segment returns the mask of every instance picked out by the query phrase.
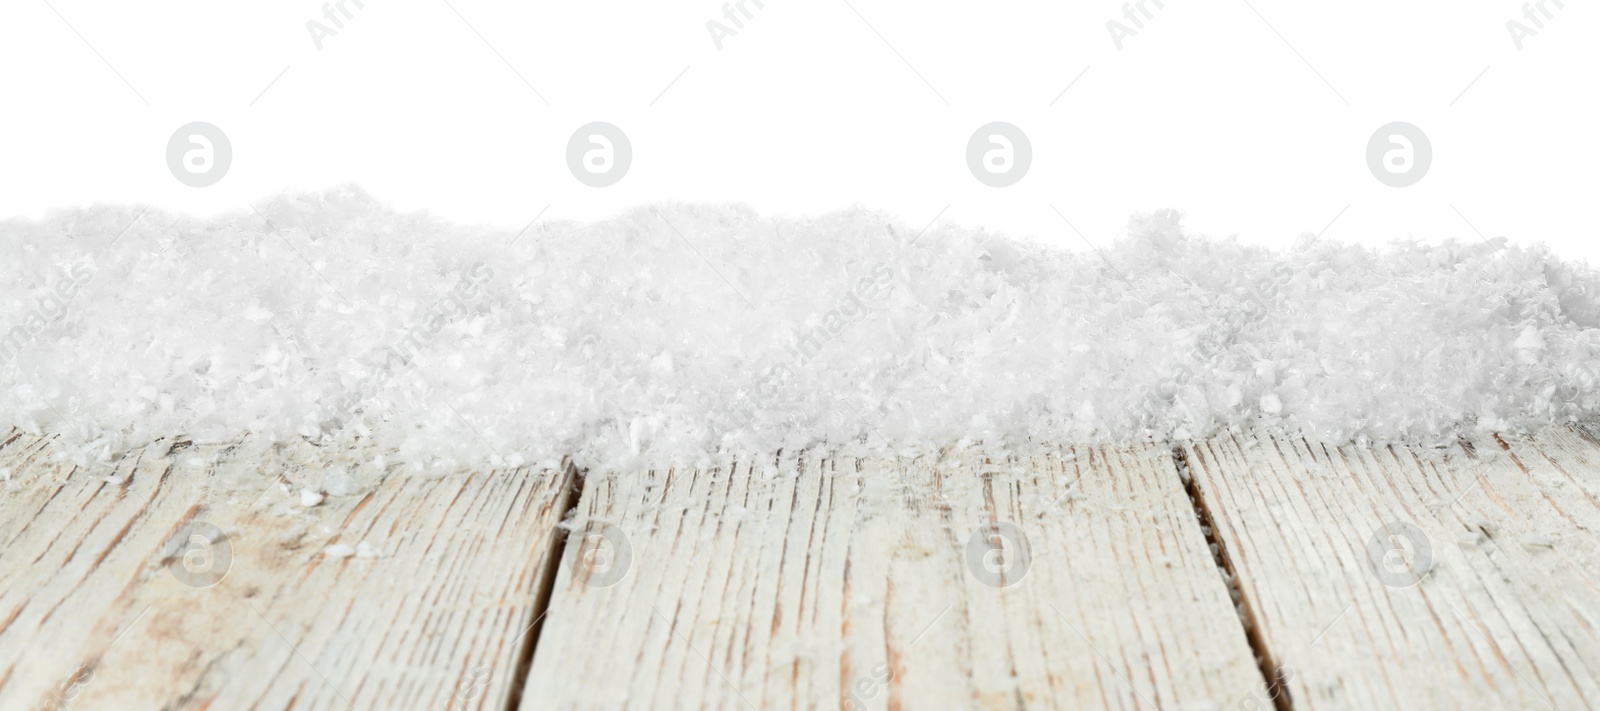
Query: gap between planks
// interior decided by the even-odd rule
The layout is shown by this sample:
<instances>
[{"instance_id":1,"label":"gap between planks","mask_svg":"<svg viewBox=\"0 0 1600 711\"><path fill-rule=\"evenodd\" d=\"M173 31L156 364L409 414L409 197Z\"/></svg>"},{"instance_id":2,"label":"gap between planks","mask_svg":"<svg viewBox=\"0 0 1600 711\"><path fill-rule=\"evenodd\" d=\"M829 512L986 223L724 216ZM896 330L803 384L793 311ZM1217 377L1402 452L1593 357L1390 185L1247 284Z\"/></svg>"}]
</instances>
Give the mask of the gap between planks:
<instances>
[{"instance_id":1,"label":"gap between planks","mask_svg":"<svg viewBox=\"0 0 1600 711\"><path fill-rule=\"evenodd\" d=\"M1185 488L1212 553L1219 573L1227 584L1249 644L1255 654L1264 683L1267 697L1278 711L1292 711L1293 707L1282 669L1262 635L1253 601L1245 596L1239 582L1238 572L1224 540L1218 536L1215 521L1203 493L1190 468L1186 453L1181 446L1173 445L1172 454Z\"/></svg>"},{"instance_id":2,"label":"gap between planks","mask_svg":"<svg viewBox=\"0 0 1600 711\"><path fill-rule=\"evenodd\" d=\"M550 548L541 571L540 584L535 594L532 612L535 618L519 655L503 711L517 711L521 708L524 689L538 646L555 587L555 579L563 563L570 532L561 525L571 517L583 494L585 472L572 465L558 505L561 513L555 518L550 537Z\"/></svg>"}]
</instances>

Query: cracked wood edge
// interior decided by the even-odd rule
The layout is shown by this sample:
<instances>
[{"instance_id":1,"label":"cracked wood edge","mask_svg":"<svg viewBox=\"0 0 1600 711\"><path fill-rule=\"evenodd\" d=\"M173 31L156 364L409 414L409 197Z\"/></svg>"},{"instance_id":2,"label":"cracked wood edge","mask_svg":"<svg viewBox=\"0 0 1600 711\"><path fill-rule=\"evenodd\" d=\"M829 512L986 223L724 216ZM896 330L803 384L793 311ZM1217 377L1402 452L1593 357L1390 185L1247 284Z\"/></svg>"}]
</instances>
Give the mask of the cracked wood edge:
<instances>
[{"instance_id":1,"label":"cracked wood edge","mask_svg":"<svg viewBox=\"0 0 1600 711\"><path fill-rule=\"evenodd\" d=\"M507 705L541 582L558 520L566 508L572 470L515 470L430 476L380 471L348 451L336 459L309 445L283 452L288 465L268 476L258 468L268 452L245 445L189 446L163 441L108 467L82 469L49 461L47 439L14 433L0 437L0 467L8 471L0 503L0 709L56 708L273 709L501 709ZM199 521L213 525L225 535L233 558L224 578L209 587L188 587L171 570L185 560L171 541ZM333 466L368 469L364 493L303 509L280 484L315 488ZM365 541L379 557L327 557L326 546Z\"/></svg>"},{"instance_id":2,"label":"cracked wood edge","mask_svg":"<svg viewBox=\"0 0 1600 711\"><path fill-rule=\"evenodd\" d=\"M1298 709L1466 708L1593 709L1600 705L1600 460L1600 441L1580 429L1551 429L1535 437L1479 437L1442 450L1417 447L1329 447L1287 437L1223 437L1191 444L1184 451L1267 647L1287 671L1290 703Z\"/></svg>"},{"instance_id":3,"label":"cracked wood edge","mask_svg":"<svg viewBox=\"0 0 1600 711\"><path fill-rule=\"evenodd\" d=\"M907 709L932 708L1220 708L1263 698L1262 676L1167 447L1115 451L1038 446L1017 458L989 459L974 451L912 461L765 455L702 469L648 470L591 474L577 507L545 629L523 694L524 708ZM1025 574L1016 534L996 522L1015 524L1031 557ZM1001 588L981 582L974 569L986 571Z\"/></svg>"}]
</instances>

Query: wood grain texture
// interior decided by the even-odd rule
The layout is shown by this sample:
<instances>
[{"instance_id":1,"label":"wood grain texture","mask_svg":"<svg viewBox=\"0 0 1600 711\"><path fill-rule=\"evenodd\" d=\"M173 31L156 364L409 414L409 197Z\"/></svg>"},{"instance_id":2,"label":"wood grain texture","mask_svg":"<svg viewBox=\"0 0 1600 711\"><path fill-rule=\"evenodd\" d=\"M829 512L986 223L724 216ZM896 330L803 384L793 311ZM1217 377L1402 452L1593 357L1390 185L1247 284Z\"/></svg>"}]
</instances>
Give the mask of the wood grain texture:
<instances>
[{"instance_id":1,"label":"wood grain texture","mask_svg":"<svg viewBox=\"0 0 1600 711\"><path fill-rule=\"evenodd\" d=\"M1045 447L993 461L974 451L906 461L768 455L701 469L591 474L583 491L523 700L523 708L797 709L1080 708L1213 709L1261 696L1262 676L1167 447L1154 446L1131 451ZM1022 538L1032 559L1023 571Z\"/></svg>"},{"instance_id":2,"label":"wood grain texture","mask_svg":"<svg viewBox=\"0 0 1600 711\"><path fill-rule=\"evenodd\" d=\"M111 466L83 469L47 462L47 439L14 433L1 437L0 464L9 474L0 511L0 709L69 708L168 709L503 709L510 700L542 578L552 572L552 536L570 490L571 467L549 471L517 470L443 476L414 476L392 466L356 477L370 484L353 496L332 497L310 509L298 504L299 488L317 488L330 468L372 469L371 452L331 455L308 446L267 449L247 442L223 446L158 443ZM205 570L204 550L181 545L201 523L217 527L232 552L225 576L207 588L187 585L176 571ZM220 572L222 538L212 541L209 566ZM361 555L344 557L339 546L363 543ZM287 461L280 471L262 472L263 461Z\"/></svg>"},{"instance_id":3,"label":"wood grain texture","mask_svg":"<svg viewBox=\"0 0 1600 711\"><path fill-rule=\"evenodd\" d=\"M1226 437L1187 446L1183 452L1240 582L1248 609L1273 660L1287 669L1289 698L1294 709L1591 709L1600 706L1600 452L1600 442L1584 431L1561 429L1530 438L1482 437L1444 449L1350 446L1334 448L1281 437Z\"/></svg>"}]
</instances>

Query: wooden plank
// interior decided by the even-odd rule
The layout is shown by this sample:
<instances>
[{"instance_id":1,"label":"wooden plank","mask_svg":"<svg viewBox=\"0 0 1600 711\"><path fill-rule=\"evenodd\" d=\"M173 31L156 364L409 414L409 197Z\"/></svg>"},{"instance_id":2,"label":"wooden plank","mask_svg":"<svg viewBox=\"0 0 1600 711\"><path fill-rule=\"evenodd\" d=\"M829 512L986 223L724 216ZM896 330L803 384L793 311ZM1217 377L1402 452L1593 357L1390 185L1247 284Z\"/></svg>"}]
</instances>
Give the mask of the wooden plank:
<instances>
[{"instance_id":1,"label":"wooden plank","mask_svg":"<svg viewBox=\"0 0 1600 711\"><path fill-rule=\"evenodd\" d=\"M1167 448L1155 446L1125 451L1040 446L1011 458L987 458L976 450L906 461L768 455L701 469L595 473L586 481L524 696L525 708L911 708L1217 708L1261 695L1262 675Z\"/></svg>"},{"instance_id":2,"label":"wooden plank","mask_svg":"<svg viewBox=\"0 0 1600 711\"><path fill-rule=\"evenodd\" d=\"M247 442L220 447L159 443L111 468L79 469L45 462L46 441L24 435L0 451L11 477L0 505L0 575L0 708L333 709L450 708L505 709L525 656L540 584L553 570L553 533L570 491L571 467L550 471L516 470L434 476L409 475L398 467L375 468L373 451L328 454L308 446L272 448ZM342 468L369 484L352 496L332 497L310 509L299 504L299 489L319 488L328 472Z\"/></svg>"},{"instance_id":3,"label":"wooden plank","mask_svg":"<svg viewBox=\"0 0 1600 711\"><path fill-rule=\"evenodd\" d=\"M1286 437L1220 438L1185 447L1185 457L1241 585L1245 602L1274 664L1287 667L1289 699L1295 709L1453 708L1470 709L1597 708L1600 699L1600 507L1600 442L1577 430L1554 430L1531 439L1478 438L1447 449L1345 446L1336 449Z\"/></svg>"}]
</instances>

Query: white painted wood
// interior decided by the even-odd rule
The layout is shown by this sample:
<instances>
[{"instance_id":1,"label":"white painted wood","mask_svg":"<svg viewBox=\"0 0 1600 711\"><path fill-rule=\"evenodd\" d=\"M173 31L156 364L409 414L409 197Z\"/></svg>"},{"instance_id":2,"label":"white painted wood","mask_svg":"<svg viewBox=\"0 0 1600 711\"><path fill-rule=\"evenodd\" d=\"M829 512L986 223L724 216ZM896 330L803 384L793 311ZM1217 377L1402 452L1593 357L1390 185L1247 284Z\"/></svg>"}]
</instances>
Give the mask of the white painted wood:
<instances>
[{"instance_id":1,"label":"white painted wood","mask_svg":"<svg viewBox=\"0 0 1600 711\"><path fill-rule=\"evenodd\" d=\"M898 462L855 458L757 457L709 469L595 474L587 483L520 708L1268 708L1255 659L1166 447L1124 451L1042 447L992 462L976 451ZM51 461L49 439L14 432L0 436L0 709L48 709L51 690L66 691L68 708L507 708L550 555L571 469L426 476L373 469L371 452L327 453L308 447L154 445L109 467L83 470ZM1298 438L1222 438L1184 447L1184 460L1234 571L1268 663L1288 669L1286 709L1595 708L1600 700L1600 440L1580 430L1555 430L1533 438L1484 438L1443 450L1311 446ZM212 588L188 588L170 571L169 541L186 523L209 521L226 533L235 557L226 577ZM1423 533L1434 562L1415 586L1385 586L1368 553L1373 534L1386 522L1407 522ZM974 530L1013 522L1027 538L1031 567L1002 588L979 581L990 538L979 535L975 568L965 552ZM352 467L369 488L305 509L297 490L316 487L330 467ZM630 544L632 561L608 587L619 549L594 534L615 530ZM327 557L327 546L365 541L380 557ZM1009 542L1000 551L1014 565L1019 551ZM1405 566L1406 553L1378 561Z\"/></svg>"},{"instance_id":2,"label":"white painted wood","mask_svg":"<svg viewBox=\"0 0 1600 711\"><path fill-rule=\"evenodd\" d=\"M252 445L174 447L162 442L107 469L82 470L46 462L48 443L39 437L7 435L0 462L9 472L0 513L0 709L54 708L50 700L61 693L68 708L167 709L503 709L509 701L541 582L550 571L552 533L565 505L571 468L543 472L526 469L434 477L373 470L370 452L329 454L312 447L268 448ZM206 521L222 530L233 553L225 578L208 588L189 587L171 569L184 561L168 543L185 525ZM329 498L311 509L300 506L299 488L317 488L332 467L349 467L372 484L356 496ZM328 547L364 542L377 557L328 555Z\"/></svg>"},{"instance_id":3,"label":"white painted wood","mask_svg":"<svg viewBox=\"0 0 1600 711\"><path fill-rule=\"evenodd\" d=\"M1487 436L1448 449L1325 447L1299 439L1226 437L1185 447L1186 457L1240 580L1245 600L1275 663L1291 669L1290 698L1295 709L1579 709L1600 707L1600 500L1600 441L1577 430L1554 430L1533 438L1503 440ZM1368 551L1380 527L1393 521L1414 526L1421 536L1379 537L1377 556ZM1427 565L1411 540L1427 542L1432 563ZM1407 570L1426 574L1405 587ZM1384 553L1391 541L1399 542L1405 552ZM1378 570L1400 574L1385 584Z\"/></svg>"},{"instance_id":4,"label":"white painted wood","mask_svg":"<svg viewBox=\"0 0 1600 711\"><path fill-rule=\"evenodd\" d=\"M1261 696L1262 676L1167 447L1153 446L1130 451L1040 447L1019 458L988 460L978 452L901 462L849 458L755 457L713 469L591 473L580 502L524 696L524 708L805 709L1224 708ZM974 532L1000 522L1016 524L1029 544L1031 567L1004 587L986 586L968 564L967 545ZM992 553L988 535L980 535L976 560ZM1018 547L1002 543L1001 552L1015 566ZM631 562L624 564L618 541L631 546Z\"/></svg>"}]
</instances>

